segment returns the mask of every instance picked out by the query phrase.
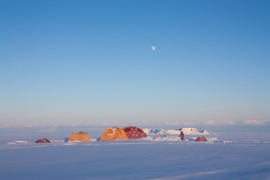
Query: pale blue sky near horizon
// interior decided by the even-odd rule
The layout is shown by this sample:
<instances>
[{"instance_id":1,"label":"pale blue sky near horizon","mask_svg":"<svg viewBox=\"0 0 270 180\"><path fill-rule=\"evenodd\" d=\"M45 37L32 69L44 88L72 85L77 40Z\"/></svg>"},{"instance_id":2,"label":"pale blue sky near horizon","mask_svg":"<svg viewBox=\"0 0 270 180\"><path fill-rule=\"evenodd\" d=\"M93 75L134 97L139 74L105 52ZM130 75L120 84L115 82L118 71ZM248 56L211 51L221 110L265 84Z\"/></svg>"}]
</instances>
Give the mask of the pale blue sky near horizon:
<instances>
[{"instance_id":1,"label":"pale blue sky near horizon","mask_svg":"<svg viewBox=\"0 0 270 180\"><path fill-rule=\"evenodd\" d=\"M248 123L262 121L270 123L270 1L229 0L225 1L196 0L190 1L132 0L100 1L48 0L33 1L0 0L0 125L34 124L103 123L129 123L198 122L211 121L212 123L228 121L233 122L249 120ZM155 52L150 48L156 46Z\"/></svg>"}]
</instances>

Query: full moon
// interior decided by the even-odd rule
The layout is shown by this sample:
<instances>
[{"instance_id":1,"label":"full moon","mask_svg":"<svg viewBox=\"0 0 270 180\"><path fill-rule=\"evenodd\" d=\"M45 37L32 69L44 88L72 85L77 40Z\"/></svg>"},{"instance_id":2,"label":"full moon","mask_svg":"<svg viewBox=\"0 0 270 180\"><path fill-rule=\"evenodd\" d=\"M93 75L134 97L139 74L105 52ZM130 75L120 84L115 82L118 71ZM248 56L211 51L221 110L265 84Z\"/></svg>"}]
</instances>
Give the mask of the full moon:
<instances>
[{"instance_id":1,"label":"full moon","mask_svg":"<svg viewBox=\"0 0 270 180\"><path fill-rule=\"evenodd\" d=\"M156 48L157 47L153 46L150 48L154 51Z\"/></svg>"}]
</instances>

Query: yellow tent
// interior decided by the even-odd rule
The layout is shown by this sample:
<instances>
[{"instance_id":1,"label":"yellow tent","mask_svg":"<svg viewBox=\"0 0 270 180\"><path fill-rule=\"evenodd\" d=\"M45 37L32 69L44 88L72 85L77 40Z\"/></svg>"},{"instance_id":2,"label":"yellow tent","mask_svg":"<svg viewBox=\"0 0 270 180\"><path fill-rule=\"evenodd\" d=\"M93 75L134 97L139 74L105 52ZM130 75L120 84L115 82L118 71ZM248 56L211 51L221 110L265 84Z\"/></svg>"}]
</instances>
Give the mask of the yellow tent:
<instances>
[{"instance_id":1,"label":"yellow tent","mask_svg":"<svg viewBox=\"0 0 270 180\"><path fill-rule=\"evenodd\" d=\"M106 129L100 139L102 141L118 140L119 139L128 139L127 135L126 134L123 129L117 127L114 127Z\"/></svg>"},{"instance_id":2,"label":"yellow tent","mask_svg":"<svg viewBox=\"0 0 270 180\"><path fill-rule=\"evenodd\" d=\"M77 132L73 133L72 133L69 138L68 142L90 142L90 137L89 139L88 133L80 131Z\"/></svg>"}]
</instances>

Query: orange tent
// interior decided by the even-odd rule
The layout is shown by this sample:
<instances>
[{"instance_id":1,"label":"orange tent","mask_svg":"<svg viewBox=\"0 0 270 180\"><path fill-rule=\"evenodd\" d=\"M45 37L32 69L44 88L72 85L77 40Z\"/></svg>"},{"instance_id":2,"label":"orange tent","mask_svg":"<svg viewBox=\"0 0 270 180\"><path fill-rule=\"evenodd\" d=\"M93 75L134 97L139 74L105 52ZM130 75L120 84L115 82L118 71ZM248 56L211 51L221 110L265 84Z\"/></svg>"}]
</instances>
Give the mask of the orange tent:
<instances>
[{"instance_id":1,"label":"orange tent","mask_svg":"<svg viewBox=\"0 0 270 180\"><path fill-rule=\"evenodd\" d=\"M69 138L68 142L90 142L90 137L89 139L88 133L80 131L77 132L73 133L72 133Z\"/></svg>"},{"instance_id":2,"label":"orange tent","mask_svg":"<svg viewBox=\"0 0 270 180\"><path fill-rule=\"evenodd\" d=\"M101 141L105 141L116 140L120 139L124 140L129 138L127 136L123 129L116 127L112 127L107 129L106 129L100 139Z\"/></svg>"}]
</instances>

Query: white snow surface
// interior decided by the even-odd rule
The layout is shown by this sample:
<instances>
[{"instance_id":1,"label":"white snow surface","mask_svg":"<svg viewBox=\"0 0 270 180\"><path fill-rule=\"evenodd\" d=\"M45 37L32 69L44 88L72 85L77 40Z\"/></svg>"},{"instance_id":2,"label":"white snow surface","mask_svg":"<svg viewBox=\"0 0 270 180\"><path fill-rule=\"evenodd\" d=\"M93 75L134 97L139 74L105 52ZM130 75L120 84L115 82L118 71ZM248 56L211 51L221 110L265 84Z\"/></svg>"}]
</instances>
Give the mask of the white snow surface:
<instances>
[{"instance_id":1,"label":"white snow surface","mask_svg":"<svg viewBox=\"0 0 270 180\"><path fill-rule=\"evenodd\" d=\"M259 179L263 180L270 179L270 158L269 154L270 150L270 133L241 132L216 132L208 134L196 133L198 134L186 134L185 140L181 141L178 134L173 130L164 130L167 132L162 134L153 129L156 133L148 133L148 137L141 139L134 140L98 141L104 129L98 130L93 130L89 129L88 132L91 138L91 142L87 143L78 143L80 142L67 143L67 139L72 132L51 132L19 133L5 133L8 131L0 131L0 179L146 179L159 180L164 179L168 180L189 179ZM39 144L35 143L36 140L44 137L50 139L52 143L44 144ZM196 142L195 138L202 135L207 138L208 142Z\"/></svg>"}]
</instances>

